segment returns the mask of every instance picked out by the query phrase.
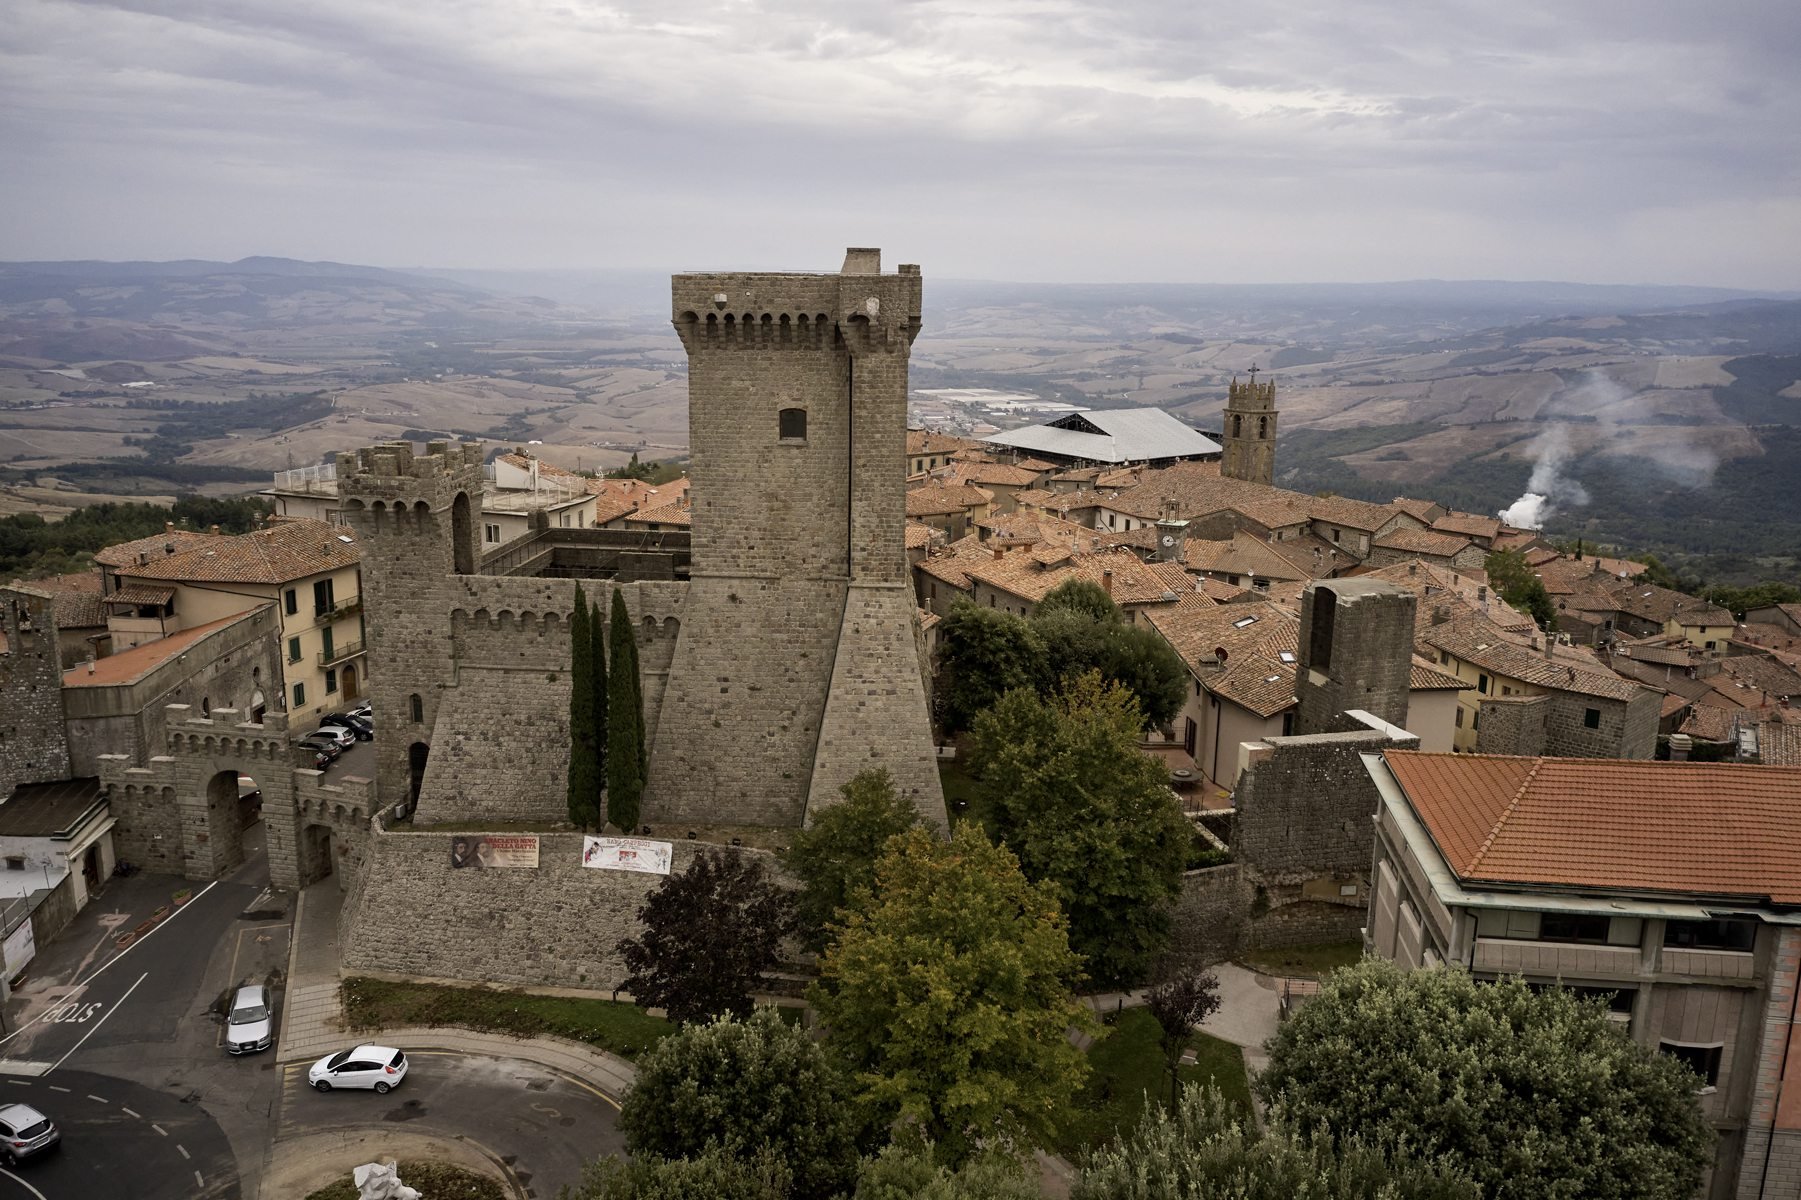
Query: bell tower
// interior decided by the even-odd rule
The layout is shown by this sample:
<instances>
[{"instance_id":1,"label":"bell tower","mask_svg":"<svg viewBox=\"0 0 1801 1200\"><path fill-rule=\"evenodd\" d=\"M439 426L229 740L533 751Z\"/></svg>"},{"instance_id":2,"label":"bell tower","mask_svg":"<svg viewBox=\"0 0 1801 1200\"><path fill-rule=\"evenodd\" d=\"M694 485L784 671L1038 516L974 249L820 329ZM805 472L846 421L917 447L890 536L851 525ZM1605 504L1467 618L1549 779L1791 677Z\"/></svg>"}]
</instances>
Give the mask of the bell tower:
<instances>
[{"instance_id":1,"label":"bell tower","mask_svg":"<svg viewBox=\"0 0 1801 1200\"><path fill-rule=\"evenodd\" d=\"M1227 403L1223 413L1221 476L1268 485L1272 484L1278 416L1275 406L1275 385L1273 381L1260 384L1257 380L1258 369L1254 364L1249 370L1249 382L1242 383L1235 377L1230 383Z\"/></svg>"}]
</instances>

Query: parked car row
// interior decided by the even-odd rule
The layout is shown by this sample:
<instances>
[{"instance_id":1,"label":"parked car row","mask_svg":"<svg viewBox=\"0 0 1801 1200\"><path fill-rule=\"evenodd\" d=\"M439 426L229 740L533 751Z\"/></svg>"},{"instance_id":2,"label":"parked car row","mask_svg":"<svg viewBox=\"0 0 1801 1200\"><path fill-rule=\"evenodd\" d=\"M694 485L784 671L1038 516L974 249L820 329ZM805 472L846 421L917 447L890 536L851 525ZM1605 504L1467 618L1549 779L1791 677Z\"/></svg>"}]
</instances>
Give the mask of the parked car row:
<instances>
[{"instance_id":1,"label":"parked car row","mask_svg":"<svg viewBox=\"0 0 1801 1200\"><path fill-rule=\"evenodd\" d=\"M319 727L298 740L297 745L313 753L315 769L322 770L358 741L370 741L374 739L373 712L371 702L365 701L345 713L329 714L321 719Z\"/></svg>"}]
</instances>

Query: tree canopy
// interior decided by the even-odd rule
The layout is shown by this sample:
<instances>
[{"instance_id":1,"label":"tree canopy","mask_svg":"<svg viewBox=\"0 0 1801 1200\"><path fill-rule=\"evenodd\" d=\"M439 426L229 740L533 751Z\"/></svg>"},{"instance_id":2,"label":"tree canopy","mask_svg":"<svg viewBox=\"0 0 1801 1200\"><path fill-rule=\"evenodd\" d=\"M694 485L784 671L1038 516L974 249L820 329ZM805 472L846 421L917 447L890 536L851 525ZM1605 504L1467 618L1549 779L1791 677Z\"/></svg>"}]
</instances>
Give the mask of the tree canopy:
<instances>
[{"instance_id":1,"label":"tree canopy","mask_svg":"<svg viewBox=\"0 0 1801 1200\"><path fill-rule=\"evenodd\" d=\"M821 811L810 827L795 832L788 849L782 855L783 864L803 883L797 899L798 934L810 949L822 950L829 940L829 928L855 892L874 884L875 866L889 839L920 823L916 808L896 792L891 775L884 769L873 769L858 774L840 789L844 800Z\"/></svg>"},{"instance_id":2,"label":"tree canopy","mask_svg":"<svg viewBox=\"0 0 1801 1200\"><path fill-rule=\"evenodd\" d=\"M836 941L820 960L820 980L808 993L830 1035L827 1047L850 1072L874 1120L909 1125L935 1144L947 1165L958 1166L982 1143L1038 1140L1048 1137L1087 1073L1086 1059L1066 1038L1070 1028L1094 1029L1092 1013L1069 992L1080 973L1052 887L1027 882L1014 855L965 822L947 843L917 825L891 840L876 867L876 887L856 894Z\"/></svg>"},{"instance_id":3,"label":"tree canopy","mask_svg":"<svg viewBox=\"0 0 1801 1200\"><path fill-rule=\"evenodd\" d=\"M796 1200L826 1200L852 1188L858 1173L860 1136L848 1078L835 1068L803 1030L783 1022L772 1009L760 1009L744 1020L725 1018L688 1026L666 1038L638 1062L636 1081L623 1104L618 1120L630 1153L671 1159L696 1157L713 1147L748 1160L765 1147L792 1177L789 1194Z\"/></svg>"},{"instance_id":4,"label":"tree canopy","mask_svg":"<svg viewBox=\"0 0 1801 1200\"><path fill-rule=\"evenodd\" d=\"M760 858L716 849L699 853L685 871L667 877L649 896L637 914L643 926L640 936L620 941L618 949L630 974L622 985L642 1007L664 1007L670 1019L683 1024L724 1014L748 1015L753 1007L751 996L765 971L777 961L781 945L792 924L792 898L772 882Z\"/></svg>"},{"instance_id":5,"label":"tree canopy","mask_svg":"<svg viewBox=\"0 0 1801 1200\"><path fill-rule=\"evenodd\" d=\"M1485 568L1490 584L1505 602L1532 617L1542 630L1555 630L1556 611L1548 593L1520 550L1493 551L1485 558Z\"/></svg>"},{"instance_id":6,"label":"tree canopy","mask_svg":"<svg viewBox=\"0 0 1801 1200\"><path fill-rule=\"evenodd\" d=\"M942 728L954 732L967 729L979 714L993 705L1005 692L1017 688L1037 688L1044 671L1046 649L1042 638L1023 620L996 610L981 608L967 601L958 601L939 625L940 685L937 690Z\"/></svg>"},{"instance_id":7,"label":"tree canopy","mask_svg":"<svg viewBox=\"0 0 1801 1200\"><path fill-rule=\"evenodd\" d=\"M621 591L615 587L612 600L609 631L610 664L607 683L605 770L608 820L628 835L637 831L646 769L644 754L643 712L635 633Z\"/></svg>"},{"instance_id":8,"label":"tree canopy","mask_svg":"<svg viewBox=\"0 0 1801 1200\"><path fill-rule=\"evenodd\" d=\"M767 1149L744 1158L719 1147L712 1147L690 1158L663 1159L648 1154L625 1160L612 1155L585 1165L581 1184L558 1191L558 1200L789 1200L792 1176L784 1164Z\"/></svg>"},{"instance_id":9,"label":"tree canopy","mask_svg":"<svg viewBox=\"0 0 1801 1200\"><path fill-rule=\"evenodd\" d=\"M1245 1125L1218 1091L1210 1087L1185 1089L1175 1113L1161 1105L1148 1105L1135 1128L1091 1157L1071 1193L1073 1200L1481 1200L1479 1190L1448 1165L1393 1163L1381 1152L1354 1141L1338 1142L1325 1130L1302 1136L1278 1117L1262 1130Z\"/></svg>"},{"instance_id":10,"label":"tree canopy","mask_svg":"<svg viewBox=\"0 0 1801 1200\"><path fill-rule=\"evenodd\" d=\"M1256 1084L1265 1099L1282 1105L1304 1133L1328 1128L1388 1151L1403 1149L1456 1162L1492 1200L1675 1200L1693 1196L1710 1156L1712 1135L1697 1102L1698 1079L1686 1065L1636 1044L1608 1020L1604 1005L1558 988L1535 993L1518 977L1482 984L1454 967L1408 971L1384 960L1367 959L1332 975L1319 994L1282 1025L1269 1047L1271 1062Z\"/></svg>"},{"instance_id":11,"label":"tree canopy","mask_svg":"<svg viewBox=\"0 0 1801 1200\"><path fill-rule=\"evenodd\" d=\"M912 1143L890 1145L864 1164L851 1200L1038 1200L1042 1194L1034 1171L1031 1175L1017 1159L998 1152L979 1154L954 1171L937 1162L929 1145Z\"/></svg>"},{"instance_id":12,"label":"tree canopy","mask_svg":"<svg viewBox=\"0 0 1801 1200\"><path fill-rule=\"evenodd\" d=\"M1169 929L1167 906L1178 894L1194 834L1168 787L1164 766L1138 749L1140 717L1130 691L1091 673L1074 680L1066 693L1045 700L1022 688L1011 692L975 722L971 765L978 777L992 836L1014 850L1028 879L1052 886L1068 919L1071 947L1086 960L1088 975L1105 984L1140 980L1166 942Z\"/></svg>"}]
</instances>

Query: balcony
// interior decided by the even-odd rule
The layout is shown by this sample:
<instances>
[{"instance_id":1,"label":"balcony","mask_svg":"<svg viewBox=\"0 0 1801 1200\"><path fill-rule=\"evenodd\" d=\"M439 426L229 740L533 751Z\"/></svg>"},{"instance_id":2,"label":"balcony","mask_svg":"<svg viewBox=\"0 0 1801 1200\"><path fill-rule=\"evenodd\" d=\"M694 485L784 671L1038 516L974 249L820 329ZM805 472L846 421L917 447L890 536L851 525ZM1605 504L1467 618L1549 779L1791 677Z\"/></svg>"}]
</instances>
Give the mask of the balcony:
<instances>
[{"instance_id":1,"label":"balcony","mask_svg":"<svg viewBox=\"0 0 1801 1200\"><path fill-rule=\"evenodd\" d=\"M1616 946L1478 937L1472 966L1474 970L1514 974L1543 975L1570 975L1594 978L1618 978L1634 976L1639 970L1641 953L1638 946Z\"/></svg>"},{"instance_id":2,"label":"balcony","mask_svg":"<svg viewBox=\"0 0 1801 1200\"><path fill-rule=\"evenodd\" d=\"M315 606L315 623L325 623L359 611L361 607L361 599L358 595L337 601L329 606Z\"/></svg>"},{"instance_id":3,"label":"balcony","mask_svg":"<svg viewBox=\"0 0 1801 1200\"><path fill-rule=\"evenodd\" d=\"M360 655L364 652L364 644L360 641L342 643L328 650L322 650L318 656L318 664L323 668L353 657Z\"/></svg>"},{"instance_id":4,"label":"balcony","mask_svg":"<svg viewBox=\"0 0 1801 1200\"><path fill-rule=\"evenodd\" d=\"M1664 971L1699 978L1731 980L1750 980L1754 978L1755 957L1753 953L1737 951L1666 947L1662 951L1661 965Z\"/></svg>"}]
</instances>

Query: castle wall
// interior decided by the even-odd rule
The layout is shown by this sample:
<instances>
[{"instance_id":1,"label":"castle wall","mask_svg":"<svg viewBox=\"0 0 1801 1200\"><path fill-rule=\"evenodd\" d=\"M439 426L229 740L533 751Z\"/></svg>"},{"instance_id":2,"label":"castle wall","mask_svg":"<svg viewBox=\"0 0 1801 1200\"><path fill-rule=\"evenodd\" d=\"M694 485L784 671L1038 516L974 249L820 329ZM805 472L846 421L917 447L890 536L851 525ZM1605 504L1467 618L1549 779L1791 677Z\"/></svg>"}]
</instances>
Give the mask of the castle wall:
<instances>
[{"instance_id":1,"label":"castle wall","mask_svg":"<svg viewBox=\"0 0 1801 1200\"><path fill-rule=\"evenodd\" d=\"M490 983L560 986L604 990L619 986L628 973L616 950L619 941L640 932L637 911L664 876L583 868L581 834L541 834L538 869L458 869L450 866L451 833L382 831L372 833L367 870L347 900L343 962L347 969ZM698 842L675 841L672 873L684 871L703 848ZM759 850L734 850L765 859L773 869L773 856Z\"/></svg>"},{"instance_id":2,"label":"castle wall","mask_svg":"<svg viewBox=\"0 0 1801 1200\"><path fill-rule=\"evenodd\" d=\"M61 686L62 673L53 596L24 585L0 588L0 632L4 632L5 650L0 653L0 800L4 800L19 784L68 779L71 759L65 731Z\"/></svg>"},{"instance_id":3,"label":"castle wall","mask_svg":"<svg viewBox=\"0 0 1801 1200\"><path fill-rule=\"evenodd\" d=\"M1365 711L1393 725L1404 725L1411 700L1411 663L1416 595L1388 581L1349 579L1310 584L1302 594L1296 687L1297 701L1296 732L1309 734L1331 728L1341 713L1354 709Z\"/></svg>"}]
</instances>

